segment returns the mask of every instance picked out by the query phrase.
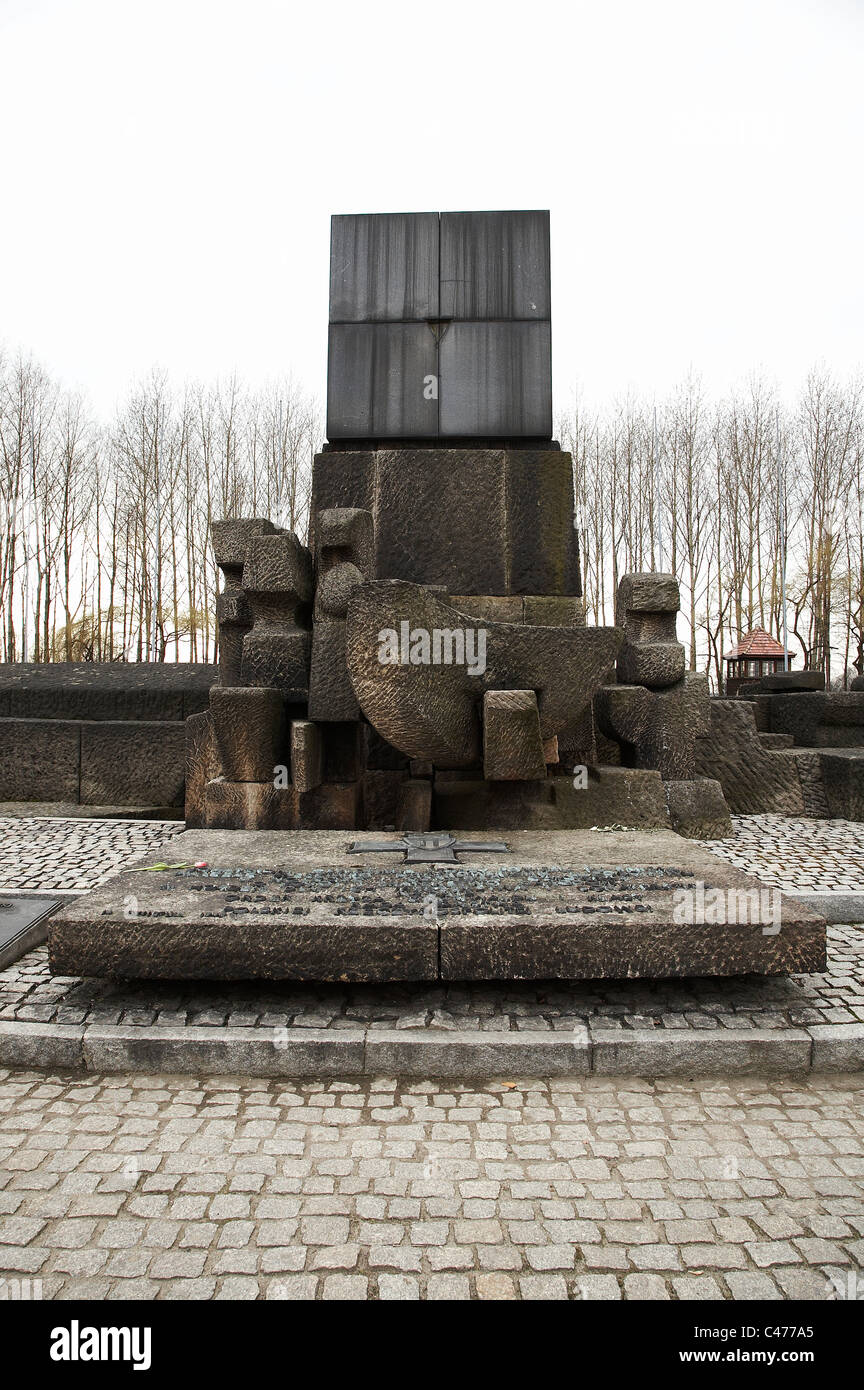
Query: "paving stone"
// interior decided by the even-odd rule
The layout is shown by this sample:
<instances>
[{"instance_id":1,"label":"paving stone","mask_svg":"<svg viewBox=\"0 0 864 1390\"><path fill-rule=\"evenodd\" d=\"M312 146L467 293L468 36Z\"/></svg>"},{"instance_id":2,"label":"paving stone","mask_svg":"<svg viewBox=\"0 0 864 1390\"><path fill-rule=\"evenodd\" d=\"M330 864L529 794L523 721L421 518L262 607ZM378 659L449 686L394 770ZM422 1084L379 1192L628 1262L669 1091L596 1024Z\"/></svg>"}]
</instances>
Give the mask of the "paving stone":
<instances>
[{"instance_id":1,"label":"paving stone","mask_svg":"<svg viewBox=\"0 0 864 1390\"><path fill-rule=\"evenodd\" d=\"M1 1217L19 1243L0 1245L0 1275L29 1274L49 1280L47 1296L65 1299L82 1289L99 1298L158 1297L241 1298L344 1298L412 1297L470 1299L647 1298L839 1298L864 1259L864 1075L687 1079L590 1076L486 1082L363 1079L344 1082L129 1074L55 1074L0 1070L0 1158L13 1208ZM289 1155L265 1134L245 1144L237 1138L251 1124L298 1136ZM339 1141L343 1095L362 1122L345 1130L360 1140ZM58 1133L75 1137L70 1153L45 1144ZM232 1185L256 1177L254 1198ZM137 1177L124 1171L132 1141ZM459 1136L432 1140L445 1124ZM146 1183L162 1181L164 1191L145 1191ZM95 1215L68 1216L79 1205ZM576 1157L560 1156L572 1139Z\"/></svg>"},{"instance_id":2,"label":"paving stone","mask_svg":"<svg viewBox=\"0 0 864 1390\"><path fill-rule=\"evenodd\" d=\"M379 1299L387 1301L420 1301L420 1284L418 1280L404 1275L393 1275L383 1274L378 1276L378 1289Z\"/></svg>"},{"instance_id":3,"label":"paving stone","mask_svg":"<svg viewBox=\"0 0 864 1390\"><path fill-rule=\"evenodd\" d=\"M476 1276L476 1289L478 1299L486 1301L501 1300L515 1300L517 1296L515 1281L510 1275L498 1273L481 1273Z\"/></svg>"},{"instance_id":4,"label":"paving stone","mask_svg":"<svg viewBox=\"0 0 864 1390\"><path fill-rule=\"evenodd\" d=\"M761 1299L773 1300L782 1299L782 1295L773 1279L767 1273L752 1271L730 1271L724 1277L733 1298L750 1300Z\"/></svg>"},{"instance_id":5,"label":"paving stone","mask_svg":"<svg viewBox=\"0 0 864 1390\"><path fill-rule=\"evenodd\" d=\"M322 1296L324 1300L345 1301L366 1300L368 1283L366 1275L344 1275L338 1274L328 1276L324 1281Z\"/></svg>"},{"instance_id":6,"label":"paving stone","mask_svg":"<svg viewBox=\"0 0 864 1390\"><path fill-rule=\"evenodd\" d=\"M612 1275L587 1275L583 1274L578 1277L575 1287L576 1295L586 1301L609 1300L620 1300L622 1296L618 1280Z\"/></svg>"},{"instance_id":7,"label":"paving stone","mask_svg":"<svg viewBox=\"0 0 864 1390\"><path fill-rule=\"evenodd\" d=\"M660 1275L645 1273L636 1273L625 1276L624 1283L624 1297L629 1300L663 1300L671 1297L665 1281Z\"/></svg>"},{"instance_id":8,"label":"paving stone","mask_svg":"<svg viewBox=\"0 0 864 1390\"><path fill-rule=\"evenodd\" d=\"M524 1275L519 1282L521 1295L524 1300L566 1300L568 1296L567 1283L562 1275L541 1275Z\"/></svg>"},{"instance_id":9,"label":"paving stone","mask_svg":"<svg viewBox=\"0 0 864 1390\"><path fill-rule=\"evenodd\" d=\"M712 1278L708 1276L681 1276L672 1279L672 1286L679 1300L686 1301L718 1300L723 1298L723 1294L718 1283Z\"/></svg>"},{"instance_id":10,"label":"paving stone","mask_svg":"<svg viewBox=\"0 0 864 1390\"><path fill-rule=\"evenodd\" d=\"M427 1299L437 1301L466 1300L470 1299L470 1286L468 1277L463 1275L445 1274L430 1274L426 1281L426 1287Z\"/></svg>"}]
</instances>

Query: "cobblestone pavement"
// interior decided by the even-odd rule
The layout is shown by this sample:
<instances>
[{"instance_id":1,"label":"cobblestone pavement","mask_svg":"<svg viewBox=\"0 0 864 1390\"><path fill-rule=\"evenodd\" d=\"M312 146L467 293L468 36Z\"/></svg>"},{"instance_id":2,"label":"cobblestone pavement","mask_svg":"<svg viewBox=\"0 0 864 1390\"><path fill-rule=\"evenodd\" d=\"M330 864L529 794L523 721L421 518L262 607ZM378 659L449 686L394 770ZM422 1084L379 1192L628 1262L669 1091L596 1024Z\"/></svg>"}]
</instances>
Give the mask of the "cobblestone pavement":
<instances>
[{"instance_id":1,"label":"cobblestone pavement","mask_svg":"<svg viewBox=\"0 0 864 1390\"><path fill-rule=\"evenodd\" d=\"M43 1298L406 1299L822 1299L860 1294L864 1249L864 1077L685 1082L590 1078L438 1085L434 1082L298 1083L153 1076L86 1077L0 1071L0 1277L40 1279Z\"/></svg>"},{"instance_id":2,"label":"cobblestone pavement","mask_svg":"<svg viewBox=\"0 0 864 1390\"><path fill-rule=\"evenodd\" d=\"M30 818L0 818L0 889L61 892L89 891L106 882L125 866L167 846L172 838L185 828L182 821L139 821L34 817Z\"/></svg>"},{"instance_id":3,"label":"cobblestone pavement","mask_svg":"<svg viewBox=\"0 0 864 1390\"><path fill-rule=\"evenodd\" d=\"M736 867L755 875L768 885L790 890L821 892L864 892L864 823L836 820L798 819L776 815L732 816L734 836L730 839L707 842L707 848Z\"/></svg>"}]
</instances>

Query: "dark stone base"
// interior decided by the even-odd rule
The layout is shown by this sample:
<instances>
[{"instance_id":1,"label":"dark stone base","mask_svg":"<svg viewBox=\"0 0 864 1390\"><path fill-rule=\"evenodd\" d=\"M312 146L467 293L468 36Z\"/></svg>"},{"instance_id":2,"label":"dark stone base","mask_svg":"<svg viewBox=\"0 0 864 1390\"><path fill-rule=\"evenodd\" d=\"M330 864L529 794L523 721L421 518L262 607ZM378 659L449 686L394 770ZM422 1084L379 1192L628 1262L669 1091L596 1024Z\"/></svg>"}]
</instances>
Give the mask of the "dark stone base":
<instances>
[{"instance_id":1,"label":"dark stone base","mask_svg":"<svg viewBox=\"0 0 864 1390\"><path fill-rule=\"evenodd\" d=\"M760 884L671 832L515 832L506 836L510 854L463 853L458 866L400 864L398 854L346 854L350 844L365 836L323 831L288 833L192 831L174 840L171 854L179 862L206 861L207 869L146 873L126 872L103 888L61 909L48 926L51 968L55 974L160 979L304 979L358 981L603 978L796 973L825 970L825 920L792 899L783 899L780 923L763 926L756 920L717 924L679 921L681 893L707 904L711 890L759 896Z\"/></svg>"},{"instance_id":2,"label":"dark stone base","mask_svg":"<svg viewBox=\"0 0 864 1390\"><path fill-rule=\"evenodd\" d=\"M679 834L688 838L712 840L725 838L732 835L732 823L719 781L705 778L686 781L671 781L664 783L672 828Z\"/></svg>"},{"instance_id":3,"label":"dark stone base","mask_svg":"<svg viewBox=\"0 0 864 1390\"><path fill-rule=\"evenodd\" d=\"M822 776L829 816L859 822L864 820L864 748L853 747L844 749L832 749L821 753L820 758Z\"/></svg>"},{"instance_id":4,"label":"dark stone base","mask_svg":"<svg viewBox=\"0 0 864 1390\"><path fill-rule=\"evenodd\" d=\"M664 829L670 824L662 779L657 772L640 769L608 767L588 767L584 787L581 779L563 774L532 782L493 782L481 780L479 774L437 773L434 781L433 825L454 830L472 830L482 828L509 830L547 829L552 830L586 829L606 825Z\"/></svg>"}]
</instances>

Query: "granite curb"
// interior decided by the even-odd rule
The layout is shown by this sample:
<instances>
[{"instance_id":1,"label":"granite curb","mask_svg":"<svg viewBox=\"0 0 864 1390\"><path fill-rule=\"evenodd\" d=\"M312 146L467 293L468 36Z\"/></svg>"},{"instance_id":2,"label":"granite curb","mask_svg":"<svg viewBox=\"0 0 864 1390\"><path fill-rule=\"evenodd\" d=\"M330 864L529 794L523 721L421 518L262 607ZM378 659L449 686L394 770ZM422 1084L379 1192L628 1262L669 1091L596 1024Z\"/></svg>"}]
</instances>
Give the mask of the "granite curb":
<instances>
[{"instance_id":1,"label":"granite curb","mask_svg":"<svg viewBox=\"0 0 864 1390\"><path fill-rule=\"evenodd\" d=\"M830 923L853 923L864 922L864 892L856 891L846 892L835 890L826 891L783 889L781 895L796 901L824 918Z\"/></svg>"},{"instance_id":2,"label":"granite curb","mask_svg":"<svg viewBox=\"0 0 864 1390\"><path fill-rule=\"evenodd\" d=\"M603 1030L580 1027L565 1035L523 1032L481 1033L472 1030L404 1029L272 1029L263 1037L243 1028L213 1027L152 1028L132 1026L66 1025L0 1021L0 1062L2 1066L106 1073L123 1072L299 1077L394 1076L484 1078L505 1075L536 1077L584 1074L693 1077L848 1072L864 1070L864 1023L750 1030L702 1029L692 1035L670 1029Z\"/></svg>"}]
</instances>

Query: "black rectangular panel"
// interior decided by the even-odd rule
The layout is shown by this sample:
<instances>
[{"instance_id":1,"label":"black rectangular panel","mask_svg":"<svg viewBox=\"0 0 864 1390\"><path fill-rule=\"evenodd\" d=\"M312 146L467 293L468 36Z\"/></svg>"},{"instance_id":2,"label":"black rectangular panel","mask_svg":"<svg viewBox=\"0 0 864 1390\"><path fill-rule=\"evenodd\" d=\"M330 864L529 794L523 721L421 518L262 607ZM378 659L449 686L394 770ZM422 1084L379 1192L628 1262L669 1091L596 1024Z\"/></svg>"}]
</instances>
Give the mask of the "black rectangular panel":
<instances>
[{"instance_id":1,"label":"black rectangular panel","mask_svg":"<svg viewBox=\"0 0 864 1390\"><path fill-rule=\"evenodd\" d=\"M440 315L442 319L473 320L546 320L551 316L549 211L502 211L491 212L442 213L440 220L441 257Z\"/></svg>"},{"instance_id":2,"label":"black rectangular panel","mask_svg":"<svg viewBox=\"0 0 864 1390\"><path fill-rule=\"evenodd\" d=\"M439 221L437 213L333 215L331 232L330 323L435 320L439 315Z\"/></svg>"},{"instance_id":3,"label":"black rectangular panel","mask_svg":"<svg viewBox=\"0 0 864 1390\"><path fill-rule=\"evenodd\" d=\"M551 370L551 326L549 322L521 322L451 323L442 337L439 350L439 437L523 437L550 438L552 430Z\"/></svg>"},{"instance_id":4,"label":"black rectangular panel","mask_svg":"<svg viewBox=\"0 0 864 1390\"><path fill-rule=\"evenodd\" d=\"M61 906L61 900L45 896L0 894L0 969L5 968L26 953L44 942L47 936L47 924L49 916Z\"/></svg>"},{"instance_id":5,"label":"black rectangular panel","mask_svg":"<svg viewBox=\"0 0 864 1390\"><path fill-rule=\"evenodd\" d=\"M380 324L331 324L329 342L327 431L328 439L435 437L438 431L437 366L436 338L426 323L384 323Z\"/></svg>"}]
</instances>

